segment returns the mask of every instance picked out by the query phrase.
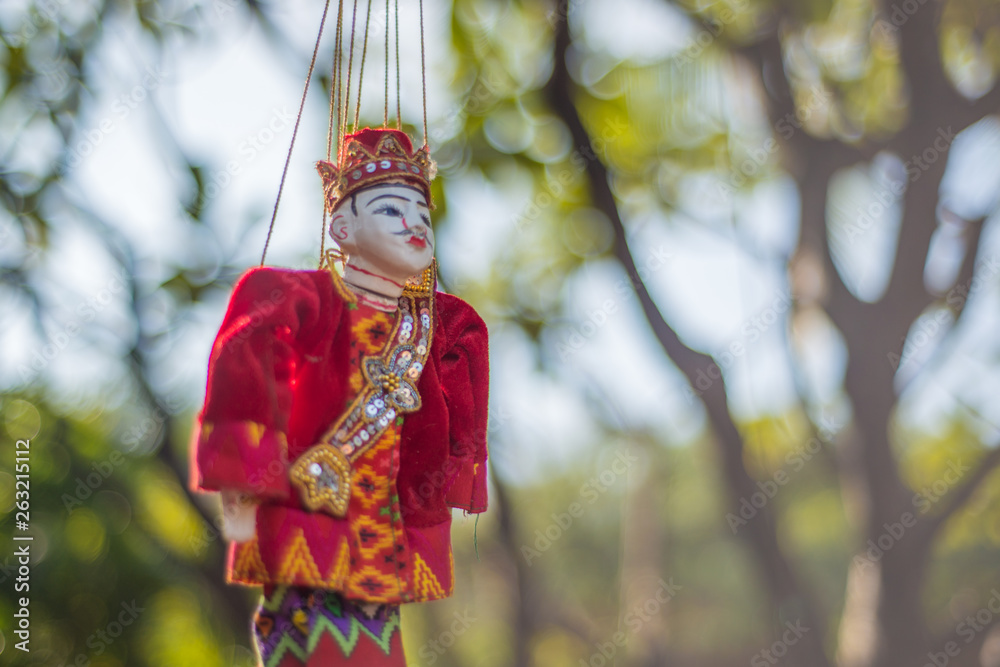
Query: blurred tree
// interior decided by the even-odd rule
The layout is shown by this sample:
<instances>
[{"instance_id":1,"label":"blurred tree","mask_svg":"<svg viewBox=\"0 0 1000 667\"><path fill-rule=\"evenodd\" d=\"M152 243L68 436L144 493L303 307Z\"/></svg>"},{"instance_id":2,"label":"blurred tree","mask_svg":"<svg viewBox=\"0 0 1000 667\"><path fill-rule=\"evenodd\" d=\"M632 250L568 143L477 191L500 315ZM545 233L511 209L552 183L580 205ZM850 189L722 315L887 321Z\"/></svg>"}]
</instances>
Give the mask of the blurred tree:
<instances>
[{"instance_id":1,"label":"blurred tree","mask_svg":"<svg viewBox=\"0 0 1000 667\"><path fill-rule=\"evenodd\" d=\"M33 566L31 589L32 637L30 654L15 650L9 623L19 596L6 584L1 596L4 664L75 665L254 665L244 626L256 597L249 591L224 585L219 565L225 551L211 503L194 499L187 488L186 417L176 422L183 405L154 390L150 357L166 337L154 314L164 306L180 320L213 290L226 290L243 268L191 254L153 279L141 270L142 258L127 235L99 215L66 177L96 146L76 122L110 74L93 61L126 31L134 27L163 57L169 40L190 34L204 11L242 8L266 23L257 2L193 3L110 2L70 3L47 0L4 7L0 19L2 154L0 158L0 200L4 205L0 230L0 284L8 312L30 313L40 345L32 357L6 369L10 383L1 403L10 440L1 469L13 471L13 438L31 438ZM109 354L108 383L83 396L55 392L49 370L72 342L97 353L111 340L122 340L120 364ZM64 283L52 250L80 233L98 249L91 257L96 266L109 258L118 277L103 291L91 295ZM192 192L178 192L180 220L188 212L186 234L201 223L206 197L201 165L184 153L164 123L156 139L180 156L191 177ZM14 477L2 471L3 543L14 544ZM102 317L121 300L128 325L122 328ZM5 548L2 579L10 584L16 562ZM156 80L142 85L143 101L153 96ZM214 227L203 225L218 247L224 247ZM90 132L110 133L104 122ZM123 613L131 620L124 628L117 621ZM147 104L162 122L155 100Z\"/></svg>"},{"instance_id":2,"label":"blurred tree","mask_svg":"<svg viewBox=\"0 0 1000 667\"><path fill-rule=\"evenodd\" d=\"M643 8L678 18L687 42L643 59L619 56L602 43L588 11L610 1L454 0L451 9L454 108L432 121L431 145L447 179L478 178L524 204L495 246L498 259L479 280L443 264L444 283L477 305L500 335L522 330L546 379L522 378L580 396L594 425L574 466L548 474L544 484L516 484L495 469L495 509L480 527L482 563L476 564L469 526L458 526L456 599L405 612L409 653L423 665L610 664L683 665L776 664L855 667L921 666L956 642L948 665L997 665L996 634L977 616L997 582L1000 448L988 446L978 375L961 365L954 411L940 434L915 427L899 416L902 399L944 379L956 346L996 375L996 352L961 340L971 304L998 280L983 230L997 208L995 196L976 206L956 199L956 183L971 172L950 158L956 136L987 143L1000 109L1000 6L989 0L777 2L645 2ZM31 312L36 335L55 346L67 330L61 312L74 293L50 258L57 241L78 242L81 228L121 270L126 323L106 323L83 342L96 352L111 338L124 340L121 368L108 370L114 381L83 398L56 395L44 381L45 358L12 384L1 405L9 438L34 437L35 527L44 538L35 574L37 653L16 655L6 631L14 593L2 588L3 654L25 664L70 664L81 655L95 665L250 665L244 622L253 594L223 585L214 509L186 492L186 419L155 382L152 360L170 352L170 323L185 322L200 303L222 296L242 269L240 243L212 219L206 165L187 153L167 122L158 122L157 139L183 166L174 219L183 248L210 245L221 252L158 259L154 272L126 235L102 218L66 181L80 141L78 119L102 73L93 59L114 40L108 26L137 28L161 57L201 32L207 15L236 12L257 21L284 57L305 52L278 27L274 7L254 0L69 3L40 0L23 11L1 10L0 288L12 311ZM681 332L683 320L656 298L640 254L643 228L691 225L737 239L740 252L787 280L793 306L769 325L788 332L783 349L798 395L786 413L738 419L731 408L734 384L726 357ZM704 437L686 443L622 416L600 380L580 377L565 349L574 293L565 286L611 257L620 265L663 354L682 373L688 399L703 405L709 427ZM795 247L764 243L744 215L762 188L791 180L798 208ZM588 486L595 466L609 467L619 447L629 447L642 462L628 467L631 485ZM809 355L847 356L842 378L825 394L812 386ZM110 644L97 637L132 600L142 609L135 631ZM494 418L492 447L502 469L516 435ZM1 472L4 543L13 531L11 477ZM857 254L881 246L882 279L863 276ZM634 392L665 392L653 359ZM480 619L456 638L452 616L473 608ZM586 511L570 532L557 524L576 502ZM950 238L957 260L952 271L934 269ZM759 507L745 503L780 483L781 493ZM837 341L832 352L815 341L824 334ZM457 232L448 213L440 237ZM127 475L100 475L109 464ZM979 307L995 318L996 302ZM162 121L156 99L147 108Z\"/></svg>"},{"instance_id":3,"label":"blurred tree","mask_svg":"<svg viewBox=\"0 0 1000 667\"><path fill-rule=\"evenodd\" d=\"M755 497L775 469L753 470L747 430L731 414L722 363L684 342L647 289L626 224L638 198L655 196L662 211L684 209L682 191L708 163L721 172L718 189L730 203L778 170L770 155L779 153L801 201L801 234L795 252L768 258L788 271L796 302L789 323L800 327L819 315L842 336L848 361L842 389L849 403L851 426L839 432L828 460L834 464L850 529L851 560L843 599L820 599L816 584L802 574L808 567L779 535L782 507L761 506L758 519L739 522L780 627L796 620L813 629L787 651L796 664L862 667L917 665L958 637L955 630L933 632L924 603L930 556L944 525L966 506L1000 462L1000 450L973 434L948 440L947 448L963 442L970 471L939 465L924 481L947 480L950 492L942 498L924 495L908 470L914 442L893 427L901 387L913 382L909 372L932 374L935 365L914 352L926 343L921 325L934 319L947 331L933 354L943 356L959 327L972 285L996 279L995 261L978 251L985 219L997 203L964 220L942 189L952 142L959 133L1000 110L997 4L961 1L893 4L860 2L671 4L693 22L696 36L679 56L644 68L625 62L588 76L601 56L574 36L574 14L583 4L560 0L549 15L554 30L551 78L535 92L508 67L509 90L496 94L495 106L517 104L537 122L549 112L562 121L578 151L591 148L614 113L629 117L627 135L587 162L575 185L611 229L611 252L629 275L653 334L704 404L718 450L731 516L739 517L741 500ZM865 293L851 269L848 246L872 224L882 225L893 210L902 216L885 286ZM956 229L962 245L960 267L943 283L927 276L936 238ZM854 215L836 189L838 177L859 168L873 182L867 207ZM974 632L949 664L981 664L980 649L989 634ZM486 129L485 141L473 140L473 163L490 163L500 145ZM559 172L531 155L537 144L515 155L536 165L536 182L542 184ZM801 387L802 410L816 418L823 408ZM481 78L503 58L486 49L479 62ZM488 14L487 3L459 3L457 14ZM765 128L753 127L754 103L766 112ZM566 215L573 198L553 195L564 207L550 218ZM719 113L711 86L721 86L725 109ZM552 259L547 267L555 280L567 270ZM540 312L529 325L530 331L545 323ZM540 12L525 2L523 16ZM667 85L639 85L658 78ZM514 20L495 22L509 30Z\"/></svg>"}]
</instances>

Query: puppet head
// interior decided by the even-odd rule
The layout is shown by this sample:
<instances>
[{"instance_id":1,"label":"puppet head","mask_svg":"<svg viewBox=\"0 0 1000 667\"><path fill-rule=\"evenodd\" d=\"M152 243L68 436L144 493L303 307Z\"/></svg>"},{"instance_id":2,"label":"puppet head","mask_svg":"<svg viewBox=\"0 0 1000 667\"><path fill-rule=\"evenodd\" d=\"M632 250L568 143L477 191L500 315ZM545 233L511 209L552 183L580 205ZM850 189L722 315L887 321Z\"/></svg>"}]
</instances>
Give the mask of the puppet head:
<instances>
[{"instance_id":1,"label":"puppet head","mask_svg":"<svg viewBox=\"0 0 1000 667\"><path fill-rule=\"evenodd\" d=\"M387 129L366 129L345 138L339 166L324 161L316 164L323 179L327 210L332 214L330 233L348 257L350 266L402 283L428 269L433 258L434 239L430 224L431 195L429 185L436 169L425 148L414 151L408 135L400 131Z\"/></svg>"}]
</instances>

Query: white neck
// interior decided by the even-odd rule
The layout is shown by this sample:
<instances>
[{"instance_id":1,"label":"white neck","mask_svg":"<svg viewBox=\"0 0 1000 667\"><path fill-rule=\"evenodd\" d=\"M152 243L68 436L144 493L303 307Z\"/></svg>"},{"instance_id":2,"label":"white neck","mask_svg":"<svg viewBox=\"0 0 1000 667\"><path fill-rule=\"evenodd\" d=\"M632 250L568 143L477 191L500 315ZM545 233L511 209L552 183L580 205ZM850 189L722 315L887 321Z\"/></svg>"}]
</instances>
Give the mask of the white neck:
<instances>
[{"instance_id":1,"label":"white neck","mask_svg":"<svg viewBox=\"0 0 1000 667\"><path fill-rule=\"evenodd\" d=\"M361 258L350 257L344 269L344 282L368 300L380 303L394 310L403 291L402 282L384 275Z\"/></svg>"}]
</instances>

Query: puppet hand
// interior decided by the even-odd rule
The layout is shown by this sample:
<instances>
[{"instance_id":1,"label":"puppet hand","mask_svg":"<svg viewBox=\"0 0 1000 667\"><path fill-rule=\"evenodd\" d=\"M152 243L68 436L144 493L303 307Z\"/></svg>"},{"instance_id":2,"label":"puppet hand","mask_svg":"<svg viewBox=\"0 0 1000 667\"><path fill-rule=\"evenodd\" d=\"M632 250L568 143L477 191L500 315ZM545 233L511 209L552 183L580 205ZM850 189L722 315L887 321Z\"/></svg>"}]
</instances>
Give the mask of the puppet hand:
<instances>
[{"instance_id":1,"label":"puppet hand","mask_svg":"<svg viewBox=\"0 0 1000 667\"><path fill-rule=\"evenodd\" d=\"M223 514L223 535L229 540L236 542L246 542L252 539L255 534L256 514L258 501L250 496L239 491L229 490L222 490Z\"/></svg>"}]
</instances>

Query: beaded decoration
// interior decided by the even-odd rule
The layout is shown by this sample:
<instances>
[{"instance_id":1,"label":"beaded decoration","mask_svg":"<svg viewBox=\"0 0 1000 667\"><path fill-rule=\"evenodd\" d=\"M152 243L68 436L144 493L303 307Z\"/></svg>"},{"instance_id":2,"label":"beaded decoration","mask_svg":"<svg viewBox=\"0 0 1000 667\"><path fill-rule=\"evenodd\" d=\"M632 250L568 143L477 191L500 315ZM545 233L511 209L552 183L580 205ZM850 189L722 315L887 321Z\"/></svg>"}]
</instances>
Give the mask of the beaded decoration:
<instances>
[{"instance_id":1,"label":"beaded decoration","mask_svg":"<svg viewBox=\"0 0 1000 667\"><path fill-rule=\"evenodd\" d=\"M316 162L316 168L322 178L327 212L332 213L340 202L354 193L378 183L402 180L411 181L423 188L429 209L433 209L429 184L436 176L437 168L425 146L413 152L408 136L397 130L364 130L359 133L345 137L346 144L341 153L339 165L329 161ZM365 145L360 139L373 136L379 136L374 148Z\"/></svg>"},{"instance_id":2,"label":"beaded decoration","mask_svg":"<svg viewBox=\"0 0 1000 667\"><path fill-rule=\"evenodd\" d=\"M338 518L346 514L350 493L350 464L379 439L386 430L401 423L402 415L420 410L421 401L417 386L431 349L434 320L434 300L436 265L433 261L418 279L408 281L399 300L400 312L390 338L393 342L380 357L365 358L362 367L366 385L350 406L324 435L320 442L309 449L296 460L290 471L291 482L299 491L304 505L313 511L324 511ZM334 282L341 283L341 277L331 269Z\"/></svg>"},{"instance_id":3,"label":"beaded decoration","mask_svg":"<svg viewBox=\"0 0 1000 667\"><path fill-rule=\"evenodd\" d=\"M296 460L290 471L291 482L299 489L303 505L311 511L323 510L336 517L340 518L346 515L350 496L350 463L344 454L334 446L324 443L312 447Z\"/></svg>"}]
</instances>

